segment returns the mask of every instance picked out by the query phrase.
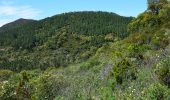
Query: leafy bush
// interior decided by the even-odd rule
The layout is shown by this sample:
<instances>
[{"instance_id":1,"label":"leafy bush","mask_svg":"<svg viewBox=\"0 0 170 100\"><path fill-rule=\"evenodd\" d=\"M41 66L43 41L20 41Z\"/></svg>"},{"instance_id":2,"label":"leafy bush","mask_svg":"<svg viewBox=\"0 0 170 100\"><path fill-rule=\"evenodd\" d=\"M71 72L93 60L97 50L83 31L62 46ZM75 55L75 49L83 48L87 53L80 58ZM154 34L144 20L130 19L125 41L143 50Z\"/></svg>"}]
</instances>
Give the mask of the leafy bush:
<instances>
[{"instance_id":1,"label":"leafy bush","mask_svg":"<svg viewBox=\"0 0 170 100\"><path fill-rule=\"evenodd\" d=\"M134 80L138 77L136 75L137 71L136 66L132 64L130 60L127 58L124 59L117 63L115 65L113 68L112 73L112 77L113 75L116 80L118 84L121 84L125 81L129 79L132 80Z\"/></svg>"},{"instance_id":2,"label":"leafy bush","mask_svg":"<svg viewBox=\"0 0 170 100\"><path fill-rule=\"evenodd\" d=\"M3 100L16 100L17 99L16 92L17 82L18 84L19 78L21 76L17 75L13 75L11 78L6 81L3 82L2 87L3 88L0 88L1 89L0 92L0 99Z\"/></svg>"},{"instance_id":3,"label":"leafy bush","mask_svg":"<svg viewBox=\"0 0 170 100\"><path fill-rule=\"evenodd\" d=\"M0 80L1 82L9 79L14 73L12 71L8 70L0 70Z\"/></svg>"},{"instance_id":4,"label":"leafy bush","mask_svg":"<svg viewBox=\"0 0 170 100\"><path fill-rule=\"evenodd\" d=\"M153 49L156 49L157 50L161 48L165 48L169 43L169 41L168 36L166 36L163 34L167 32L161 31L160 31L152 37L151 45L152 44L153 45Z\"/></svg>"},{"instance_id":5,"label":"leafy bush","mask_svg":"<svg viewBox=\"0 0 170 100\"><path fill-rule=\"evenodd\" d=\"M159 80L166 85L170 87L170 58L162 60L155 66L155 72Z\"/></svg>"},{"instance_id":6,"label":"leafy bush","mask_svg":"<svg viewBox=\"0 0 170 100\"><path fill-rule=\"evenodd\" d=\"M113 91L111 87L102 87L99 89L100 95L100 99L103 100L114 100L115 98L113 95Z\"/></svg>"},{"instance_id":7,"label":"leafy bush","mask_svg":"<svg viewBox=\"0 0 170 100\"><path fill-rule=\"evenodd\" d=\"M169 100L170 98L170 94L169 96L170 92L170 88L169 90L168 87L165 86L158 83L154 84L152 84L148 87L143 90L142 93L143 94L141 98L147 100L145 99L150 100Z\"/></svg>"},{"instance_id":8,"label":"leafy bush","mask_svg":"<svg viewBox=\"0 0 170 100\"><path fill-rule=\"evenodd\" d=\"M84 70L88 70L93 67L99 65L101 63L97 60L95 59L91 59L86 62L82 64L84 65L81 65L81 69Z\"/></svg>"},{"instance_id":9,"label":"leafy bush","mask_svg":"<svg viewBox=\"0 0 170 100\"><path fill-rule=\"evenodd\" d=\"M128 49L130 56L130 57L134 57L138 59L139 60L143 60L144 58L142 54L144 51L148 49L148 47L144 45L132 44L130 45L129 45Z\"/></svg>"}]
</instances>

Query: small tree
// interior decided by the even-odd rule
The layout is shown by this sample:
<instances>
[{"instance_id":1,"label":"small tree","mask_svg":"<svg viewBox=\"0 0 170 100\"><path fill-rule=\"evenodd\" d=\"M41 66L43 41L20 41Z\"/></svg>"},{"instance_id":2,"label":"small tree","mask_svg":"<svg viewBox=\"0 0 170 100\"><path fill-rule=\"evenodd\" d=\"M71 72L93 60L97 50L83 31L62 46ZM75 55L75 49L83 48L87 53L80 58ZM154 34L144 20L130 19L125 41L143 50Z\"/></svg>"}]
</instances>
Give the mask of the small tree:
<instances>
[{"instance_id":1,"label":"small tree","mask_svg":"<svg viewBox=\"0 0 170 100\"><path fill-rule=\"evenodd\" d=\"M163 7L163 6L167 4L169 2L166 0L148 0L148 10L150 10L154 13L158 14L159 12Z\"/></svg>"},{"instance_id":2,"label":"small tree","mask_svg":"<svg viewBox=\"0 0 170 100\"><path fill-rule=\"evenodd\" d=\"M157 5L159 1L160 0L148 0L148 10L152 11L154 13L158 14L159 10L158 6Z\"/></svg>"},{"instance_id":3,"label":"small tree","mask_svg":"<svg viewBox=\"0 0 170 100\"><path fill-rule=\"evenodd\" d=\"M29 80L26 72L24 70L22 73L22 78L21 78L17 87L16 92L17 98L20 100L24 100L22 99L26 100L29 100L30 98L29 83L28 85Z\"/></svg>"},{"instance_id":4,"label":"small tree","mask_svg":"<svg viewBox=\"0 0 170 100\"><path fill-rule=\"evenodd\" d=\"M118 84L122 84L124 82L122 81L132 80L136 80L137 76L136 77L137 70L135 65L133 65L131 61L127 58L126 58L121 61L115 64L115 65L111 74L113 75L115 79Z\"/></svg>"}]
</instances>

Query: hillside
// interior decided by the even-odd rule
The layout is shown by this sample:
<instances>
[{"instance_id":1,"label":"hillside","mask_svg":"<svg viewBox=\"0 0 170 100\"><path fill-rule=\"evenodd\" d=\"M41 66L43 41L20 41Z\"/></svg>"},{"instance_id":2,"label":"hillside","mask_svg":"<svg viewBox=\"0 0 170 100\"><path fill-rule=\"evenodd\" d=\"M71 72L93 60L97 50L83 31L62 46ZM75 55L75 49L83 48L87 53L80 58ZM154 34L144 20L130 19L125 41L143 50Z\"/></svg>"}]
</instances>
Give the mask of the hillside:
<instances>
[{"instance_id":1,"label":"hillside","mask_svg":"<svg viewBox=\"0 0 170 100\"><path fill-rule=\"evenodd\" d=\"M21 19L19 19L15 21L2 26L1 28L0 26L0 32L3 32L11 30L22 26L26 24L28 24L34 22L35 22L35 20L27 19L19 18Z\"/></svg>"},{"instance_id":2,"label":"hillside","mask_svg":"<svg viewBox=\"0 0 170 100\"><path fill-rule=\"evenodd\" d=\"M26 99L39 100L169 100L170 98L170 26L170 3L165 0L160 0L159 2L152 4L148 4L148 9L144 12L140 14L137 18L133 18L126 27L128 31L126 35L117 35L111 36L116 33L111 31L112 34L106 32L98 34L93 29L92 35L79 32L70 33L69 29L76 24L68 24L55 32L54 31L56 28L54 20L50 22L49 20L57 17L58 16L65 16L66 14L57 15L40 21L41 24L36 31L35 36L42 37L37 39L42 41L38 41L32 48L34 49L24 48L14 49L11 45L3 46L4 49L1 52L1 63L2 65L6 61L10 65L17 57L21 60L29 61L30 63L26 63L15 62L17 67L18 64L25 65L35 64L37 60L44 63L45 68L39 67L27 69L25 67L18 70L9 70L11 67L1 67L0 74L0 86L0 99L5 100L14 100L26 98ZM67 54L73 54L76 46L81 47L80 51L75 53L76 54L81 53L86 54L88 50L91 55L86 58L86 60L73 61L65 67L59 64L53 65L52 62L46 63L49 61L56 61L58 51L73 50L66 53ZM58 47L58 42L53 41L63 38L64 37L69 41L62 41L61 45ZM54 29L54 30L48 33L57 33L53 34L44 35L46 28L50 30ZM67 62L61 56L65 54L60 53L60 60ZM100 37L103 39L98 40L99 44L93 44ZM78 14L83 14L82 13L67 13L71 15ZM91 47L95 47L94 51L90 51ZM92 42L89 45L88 42L83 42L87 40ZM79 41L74 37L77 36ZM42 25L46 25L43 29ZM51 26L52 24L53 28L49 29ZM82 56L76 56L78 57L83 58ZM78 44L82 42L85 44ZM106 21L105 17L103 20ZM84 14L81 18L85 16ZM109 20L105 25L109 22Z\"/></svg>"},{"instance_id":3,"label":"hillside","mask_svg":"<svg viewBox=\"0 0 170 100\"><path fill-rule=\"evenodd\" d=\"M127 28L128 23L133 19L130 17L124 17L113 13L101 12L70 12L72 13L67 13L53 16L39 21L34 21L27 24L23 25L22 21L19 20L4 26L9 26L9 30L0 33L0 40L1 48L6 50L2 54L0 59L2 59L0 63L0 68L7 69L15 70L19 71L23 69L33 69L38 68L45 69L50 66L60 67L61 66L67 66L68 64L81 62L86 60L95 54L96 50L103 45L123 38L128 35ZM19 24L20 21L22 23L16 28L10 28L10 25ZM11 50L15 50L12 53ZM14 55L10 57L10 55Z\"/></svg>"}]
</instances>

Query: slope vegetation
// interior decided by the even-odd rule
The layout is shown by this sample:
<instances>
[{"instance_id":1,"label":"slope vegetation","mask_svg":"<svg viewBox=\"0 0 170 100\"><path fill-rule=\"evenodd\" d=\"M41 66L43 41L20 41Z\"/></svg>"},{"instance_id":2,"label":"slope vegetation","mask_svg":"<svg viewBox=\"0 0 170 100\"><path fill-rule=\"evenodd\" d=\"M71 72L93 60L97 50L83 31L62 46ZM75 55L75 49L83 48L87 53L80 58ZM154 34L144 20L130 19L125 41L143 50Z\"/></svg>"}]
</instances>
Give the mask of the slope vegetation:
<instances>
[{"instance_id":1,"label":"slope vegetation","mask_svg":"<svg viewBox=\"0 0 170 100\"><path fill-rule=\"evenodd\" d=\"M98 48L96 53L91 56L88 60L75 64L75 63L66 67L49 67L44 71L38 69L26 71L22 70L22 71L18 73L8 70L1 70L1 78L2 82L0 83L2 86L0 90L0 99L5 100L10 100L21 99L26 98L36 100L78 100L133 100L169 100L170 96L170 30L170 3L164 3L160 2L156 5L161 4L161 7L158 12L154 12L149 10L141 14L136 18L132 20L128 27L128 29L131 34L125 38L112 42L103 45Z\"/></svg>"},{"instance_id":2,"label":"slope vegetation","mask_svg":"<svg viewBox=\"0 0 170 100\"><path fill-rule=\"evenodd\" d=\"M66 13L47 18L39 21L33 21L31 22L28 20L29 23L24 23L28 21L23 20L19 20L9 24L2 27L1 30L5 27L9 27L7 30L0 32L0 36L1 54L0 68L20 71L22 69L33 69L38 68L45 69L50 66L58 67L61 66L67 66L68 64L81 62L86 60L95 54L96 50L104 44L111 42L116 41L125 37L128 35L127 28L128 23L133 19L130 17L124 17L113 13L101 12L74 12L70 13Z\"/></svg>"}]
</instances>

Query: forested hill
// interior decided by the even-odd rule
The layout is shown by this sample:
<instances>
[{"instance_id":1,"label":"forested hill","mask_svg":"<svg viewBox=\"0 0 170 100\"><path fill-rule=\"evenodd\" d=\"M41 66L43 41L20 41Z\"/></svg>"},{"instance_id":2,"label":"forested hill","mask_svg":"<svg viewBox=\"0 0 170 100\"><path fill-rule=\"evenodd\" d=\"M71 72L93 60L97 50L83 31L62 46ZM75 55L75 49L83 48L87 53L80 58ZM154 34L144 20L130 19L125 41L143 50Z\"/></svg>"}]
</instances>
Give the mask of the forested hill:
<instances>
[{"instance_id":1,"label":"forested hill","mask_svg":"<svg viewBox=\"0 0 170 100\"><path fill-rule=\"evenodd\" d=\"M29 19L25 19L21 18L15 21L2 26L1 28L0 26L0 32L3 32L11 30L15 28L18 28L22 26L30 23L35 22L35 20Z\"/></svg>"},{"instance_id":2,"label":"forested hill","mask_svg":"<svg viewBox=\"0 0 170 100\"><path fill-rule=\"evenodd\" d=\"M82 12L74 12L57 15L46 19L42 20L43 26L50 27L52 26L56 28L55 29L61 28L61 27L65 26L69 27L69 32L73 32L81 34L90 35L95 34L99 35L100 34L107 34L112 32L113 33L121 34L126 34L127 32L126 27L129 22L132 18L130 17L125 17L118 15L114 13L102 12L91 12L86 11Z\"/></svg>"},{"instance_id":3,"label":"forested hill","mask_svg":"<svg viewBox=\"0 0 170 100\"><path fill-rule=\"evenodd\" d=\"M9 52L8 49L13 50L13 57L9 59L7 56L9 54L2 53L1 58L0 67L13 69L17 69L24 66L28 69L37 66L35 67L41 66L45 67L52 66L65 66L71 63L83 61L87 59L95 53L98 48L107 43L119 40L127 36L128 35L127 28L128 23L132 20L132 17L125 17L118 15L114 13L102 12L94 12L87 11L83 12L73 12L56 15L48 18L43 19L39 21L27 20L21 19L3 26L0 29L1 31L5 27L6 30L0 32L0 45L1 49ZM22 57L26 58L28 59L22 59ZM26 51L27 53L21 54Z\"/></svg>"},{"instance_id":4,"label":"forested hill","mask_svg":"<svg viewBox=\"0 0 170 100\"><path fill-rule=\"evenodd\" d=\"M34 46L35 46L35 42L39 44L40 44L48 38L45 37L50 37L65 28L65 32L72 34L72 33L77 34L82 34L91 36L94 35L105 35L111 33L116 36L120 37L124 37L128 34L127 31L127 25L130 21L133 18L129 17L123 17L118 15L114 13L100 12L73 12L71 13L66 13L58 15L41 20L38 22L32 20L20 19L11 23L7 24L0 28L0 44L3 45L13 45L15 49L21 47L25 49L31 49L33 45ZM21 39L23 38L27 38L25 41ZM13 40L13 42L12 43L9 41ZM22 42L26 44L19 43ZM22 44L20 45L15 45L17 44Z\"/></svg>"}]
</instances>

